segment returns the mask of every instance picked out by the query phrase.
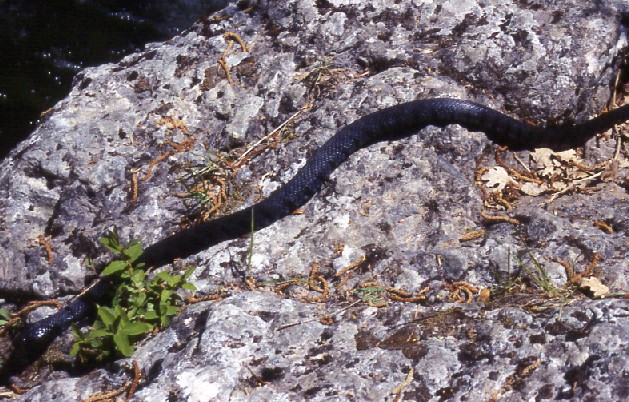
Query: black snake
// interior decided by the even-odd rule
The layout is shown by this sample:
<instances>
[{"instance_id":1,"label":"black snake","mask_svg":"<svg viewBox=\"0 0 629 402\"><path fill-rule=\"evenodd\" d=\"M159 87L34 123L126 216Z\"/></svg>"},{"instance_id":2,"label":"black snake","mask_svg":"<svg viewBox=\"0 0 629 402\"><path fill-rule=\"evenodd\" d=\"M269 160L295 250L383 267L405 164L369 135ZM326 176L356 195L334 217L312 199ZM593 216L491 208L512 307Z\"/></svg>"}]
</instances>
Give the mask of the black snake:
<instances>
[{"instance_id":1,"label":"black snake","mask_svg":"<svg viewBox=\"0 0 629 402\"><path fill-rule=\"evenodd\" d=\"M233 239L251 232L252 217L257 231L285 217L306 203L323 186L330 174L354 152L377 142L396 140L406 137L430 125L441 127L451 124L458 124L471 131L482 131L495 143L508 146L512 149L531 149L537 147L548 147L556 150L569 148L581 145L595 134L607 130L616 124L629 120L629 104L582 123L543 128L526 124L485 106L473 102L446 98L434 98L413 101L384 109L368 115L344 127L318 149L294 177L264 200L230 215L224 216L190 228L163 239L146 248L141 258L148 266L158 266L166 264L177 258L185 258L228 239ZM17 372L42 353L53 340L73 323L91 314L95 302L105 299L112 285L104 279L100 281L57 313L22 329L13 340L13 352L9 361L4 364L4 373L0 373L0 378L7 378L11 372Z\"/></svg>"}]
</instances>

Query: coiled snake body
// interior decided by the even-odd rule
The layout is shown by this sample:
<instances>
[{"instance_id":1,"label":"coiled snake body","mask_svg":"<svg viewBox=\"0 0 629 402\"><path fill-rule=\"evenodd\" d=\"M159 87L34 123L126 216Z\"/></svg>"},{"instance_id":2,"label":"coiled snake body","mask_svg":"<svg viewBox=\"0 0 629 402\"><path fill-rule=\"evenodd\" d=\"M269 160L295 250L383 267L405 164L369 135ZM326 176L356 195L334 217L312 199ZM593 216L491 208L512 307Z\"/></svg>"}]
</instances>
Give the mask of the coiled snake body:
<instances>
[{"instance_id":1,"label":"coiled snake body","mask_svg":"<svg viewBox=\"0 0 629 402\"><path fill-rule=\"evenodd\" d=\"M495 143L508 146L512 149L531 149L537 147L549 147L555 149L564 149L581 145L596 133L608 130L615 124L629 120L629 104L582 123L546 128L531 126L485 106L473 102L446 98L434 98L413 101L384 109L368 115L344 127L318 149L294 177L264 200L230 215L224 216L185 230L163 239L146 248L141 259L148 266L158 266L171 262L177 258L185 258L223 241L250 233L252 216L256 230L266 227L283 218L307 202L322 186L333 171L359 149L378 142L402 139L430 125L441 127L451 124L458 124L472 131L482 131ZM106 297L111 286L106 280L100 280L84 294L78 297L59 312L34 324L28 325L13 340L14 349L10 361L5 364L5 377L10 365L11 371L16 372L40 355L54 339L73 323L92 313L94 303Z\"/></svg>"}]
</instances>

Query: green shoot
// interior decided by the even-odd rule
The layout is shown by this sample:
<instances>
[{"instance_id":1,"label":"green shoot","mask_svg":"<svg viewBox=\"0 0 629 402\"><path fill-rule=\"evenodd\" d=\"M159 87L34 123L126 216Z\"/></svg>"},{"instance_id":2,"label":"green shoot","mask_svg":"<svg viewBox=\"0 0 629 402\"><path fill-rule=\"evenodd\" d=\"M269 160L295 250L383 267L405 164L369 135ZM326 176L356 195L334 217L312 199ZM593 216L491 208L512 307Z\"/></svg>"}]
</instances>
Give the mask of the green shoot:
<instances>
[{"instance_id":1,"label":"green shoot","mask_svg":"<svg viewBox=\"0 0 629 402\"><path fill-rule=\"evenodd\" d=\"M114 294L111 307L97 305L97 318L89 332L82 332L75 326L71 329L76 339L69 355L78 355L81 361L96 360L119 356L129 357L134 351L135 343L153 331L167 326L171 318L180 312L182 303L181 297L175 292L180 289L191 291L197 290L188 280L195 268L190 268L182 275L175 275L169 272L161 272L150 278L144 270L144 264L136 262L143 252L141 243L134 241L124 244L120 243L116 227L99 241L120 258L113 261L102 271L102 275L112 278L117 285Z\"/></svg>"},{"instance_id":2,"label":"green shoot","mask_svg":"<svg viewBox=\"0 0 629 402\"><path fill-rule=\"evenodd\" d=\"M10 311L5 308L0 308L0 326L4 326L5 325L9 322L10 318Z\"/></svg>"}]
</instances>

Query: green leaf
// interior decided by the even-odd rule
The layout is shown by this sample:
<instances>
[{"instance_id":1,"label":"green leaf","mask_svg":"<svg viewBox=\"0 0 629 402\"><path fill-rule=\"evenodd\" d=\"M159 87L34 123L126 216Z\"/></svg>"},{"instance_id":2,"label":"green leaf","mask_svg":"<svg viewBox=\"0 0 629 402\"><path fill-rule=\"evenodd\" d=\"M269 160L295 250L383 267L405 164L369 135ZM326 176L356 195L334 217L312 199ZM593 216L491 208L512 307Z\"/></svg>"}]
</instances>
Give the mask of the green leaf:
<instances>
[{"instance_id":1,"label":"green leaf","mask_svg":"<svg viewBox=\"0 0 629 402\"><path fill-rule=\"evenodd\" d=\"M87 341L92 341L90 340L106 337L112 336L113 334L112 332L104 329L99 329L101 330L91 330L86 334L85 339Z\"/></svg>"},{"instance_id":2,"label":"green leaf","mask_svg":"<svg viewBox=\"0 0 629 402\"><path fill-rule=\"evenodd\" d=\"M183 284L182 285L181 287L186 290L192 291L196 291L197 289L195 285L191 283L187 282Z\"/></svg>"},{"instance_id":3,"label":"green leaf","mask_svg":"<svg viewBox=\"0 0 629 402\"><path fill-rule=\"evenodd\" d=\"M80 340L83 339L83 333L79 330L78 326L74 323L72 323L71 326L71 332L73 336L76 340Z\"/></svg>"},{"instance_id":4,"label":"green leaf","mask_svg":"<svg viewBox=\"0 0 629 402\"><path fill-rule=\"evenodd\" d=\"M72 347L69 353L69 356L72 357L76 356L80 350L81 348L81 343L79 342L75 342Z\"/></svg>"},{"instance_id":5,"label":"green leaf","mask_svg":"<svg viewBox=\"0 0 629 402\"><path fill-rule=\"evenodd\" d=\"M130 308L127 314L127 315L132 323L134 321L138 318L138 309L137 307L134 307Z\"/></svg>"},{"instance_id":6,"label":"green leaf","mask_svg":"<svg viewBox=\"0 0 629 402\"><path fill-rule=\"evenodd\" d=\"M135 296L130 298L131 305L138 308L144 306L146 302L147 296L145 293L140 293L135 295Z\"/></svg>"},{"instance_id":7,"label":"green leaf","mask_svg":"<svg viewBox=\"0 0 629 402\"><path fill-rule=\"evenodd\" d=\"M143 287L146 276L146 275L145 271L137 269L131 276L131 279L136 286L139 285L143 285L137 287Z\"/></svg>"},{"instance_id":8,"label":"green leaf","mask_svg":"<svg viewBox=\"0 0 629 402\"><path fill-rule=\"evenodd\" d=\"M176 287L182 279L182 276L180 275L172 275L167 281L168 285L171 287Z\"/></svg>"},{"instance_id":9,"label":"green leaf","mask_svg":"<svg viewBox=\"0 0 629 402\"><path fill-rule=\"evenodd\" d=\"M114 226L113 230L109 232L106 236L99 238L100 242L108 249L114 253L119 255L122 251L117 230L117 227Z\"/></svg>"},{"instance_id":10,"label":"green leaf","mask_svg":"<svg viewBox=\"0 0 629 402\"><path fill-rule=\"evenodd\" d=\"M138 289L137 287L132 285L133 284L121 284L118 289L120 296L137 293Z\"/></svg>"},{"instance_id":11,"label":"green leaf","mask_svg":"<svg viewBox=\"0 0 629 402\"><path fill-rule=\"evenodd\" d=\"M122 317L124 320L125 312L121 305L115 305L117 306L114 306L113 310L116 315Z\"/></svg>"},{"instance_id":12,"label":"green leaf","mask_svg":"<svg viewBox=\"0 0 629 402\"><path fill-rule=\"evenodd\" d=\"M109 250L115 254L120 254L118 248L107 238L103 237L99 239L101 243L102 244Z\"/></svg>"},{"instance_id":13,"label":"green leaf","mask_svg":"<svg viewBox=\"0 0 629 402\"><path fill-rule=\"evenodd\" d=\"M94 338L88 341L84 341L92 348L97 349L102 348L103 344L102 338L98 337L99 338Z\"/></svg>"},{"instance_id":14,"label":"green leaf","mask_svg":"<svg viewBox=\"0 0 629 402\"><path fill-rule=\"evenodd\" d=\"M109 327L105 325L102 321L96 320L93 325L92 328L92 330L102 329L106 329L109 328Z\"/></svg>"},{"instance_id":15,"label":"green leaf","mask_svg":"<svg viewBox=\"0 0 629 402\"><path fill-rule=\"evenodd\" d=\"M156 311L152 310L144 313L144 316L145 320L149 321L153 321L157 319L158 319L158 315Z\"/></svg>"},{"instance_id":16,"label":"green leaf","mask_svg":"<svg viewBox=\"0 0 629 402\"><path fill-rule=\"evenodd\" d=\"M139 258L142 254L142 245L140 242L136 241L130 241L123 252L129 261L129 262L133 262Z\"/></svg>"},{"instance_id":17,"label":"green leaf","mask_svg":"<svg viewBox=\"0 0 629 402\"><path fill-rule=\"evenodd\" d=\"M127 269L120 273L120 278L125 280L130 278L130 273L128 269ZM129 266L125 264L127 268L129 267Z\"/></svg>"},{"instance_id":18,"label":"green leaf","mask_svg":"<svg viewBox=\"0 0 629 402\"><path fill-rule=\"evenodd\" d=\"M171 290L165 289L161 291L160 298L160 305L161 305L170 301L170 299L173 293Z\"/></svg>"},{"instance_id":19,"label":"green leaf","mask_svg":"<svg viewBox=\"0 0 629 402\"><path fill-rule=\"evenodd\" d=\"M116 346L120 353L126 357L130 357L135 349L130 345L128 335L122 331L118 331L113 337L114 342Z\"/></svg>"},{"instance_id":20,"label":"green leaf","mask_svg":"<svg viewBox=\"0 0 629 402\"><path fill-rule=\"evenodd\" d=\"M197 267L192 267L185 271L184 276L185 279L188 279L194 272L196 268Z\"/></svg>"},{"instance_id":21,"label":"green leaf","mask_svg":"<svg viewBox=\"0 0 629 402\"><path fill-rule=\"evenodd\" d=\"M136 322L128 325L120 329L128 335L132 336L145 334L152 331L153 327L151 324L143 322Z\"/></svg>"},{"instance_id":22,"label":"green leaf","mask_svg":"<svg viewBox=\"0 0 629 402\"><path fill-rule=\"evenodd\" d=\"M171 276L171 274L170 273L166 271L162 271L162 272L157 273L154 278L154 280L157 280L157 282L161 281L162 282L168 282L168 280Z\"/></svg>"},{"instance_id":23,"label":"green leaf","mask_svg":"<svg viewBox=\"0 0 629 402\"><path fill-rule=\"evenodd\" d=\"M116 260L114 261L113 261L103 270L102 275L107 276L109 276L120 271L124 270L127 266L125 262L120 260Z\"/></svg>"},{"instance_id":24,"label":"green leaf","mask_svg":"<svg viewBox=\"0 0 629 402\"><path fill-rule=\"evenodd\" d=\"M170 306L168 306L165 313L169 316L173 316L178 314L180 310L180 307L172 305Z\"/></svg>"},{"instance_id":25,"label":"green leaf","mask_svg":"<svg viewBox=\"0 0 629 402\"><path fill-rule=\"evenodd\" d=\"M98 306L97 312L98 316L105 325L109 327L109 326L113 325L114 322L118 316L115 311L111 309L106 307Z\"/></svg>"}]
</instances>

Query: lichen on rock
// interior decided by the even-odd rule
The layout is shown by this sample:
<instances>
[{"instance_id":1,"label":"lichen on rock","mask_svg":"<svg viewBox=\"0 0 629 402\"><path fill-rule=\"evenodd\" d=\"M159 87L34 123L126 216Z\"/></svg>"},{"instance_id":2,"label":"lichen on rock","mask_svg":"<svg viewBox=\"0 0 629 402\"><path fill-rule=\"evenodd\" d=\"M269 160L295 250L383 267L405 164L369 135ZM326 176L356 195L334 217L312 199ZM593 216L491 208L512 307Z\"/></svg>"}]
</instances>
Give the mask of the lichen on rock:
<instances>
[{"instance_id":1,"label":"lichen on rock","mask_svg":"<svg viewBox=\"0 0 629 402\"><path fill-rule=\"evenodd\" d=\"M591 181L591 189L529 195L503 185L504 202L487 196L474 176L480 168L501 166L491 143L482 135L451 126L444 129L429 127L418 137L372 146L352 156L302 211L254 234L251 256L249 239L233 239L181 262L199 266L193 278L202 294L231 289L223 300L192 305L166 330L143 342L134 356L145 375L136 400L282 399L395 400L391 392L413 374L398 395L404 400L470 399L624 399L623 377L628 331L622 300L594 300L580 296L547 293L571 281L562 260L582 272L598 254L599 264L591 268L613 292L627 292L627 250L626 152L614 178ZM585 120L603 110L626 42L620 20L629 10L623 1L564 0L548 6L529 2L444 1L268 1L234 3L203 19L178 36L111 64L83 70L68 97L56 105L32 136L10 154L0 168L0 297L76 295L93 275L85 262L108 260L97 239L115 225L123 238L135 238L147 245L178 230L196 212L182 196L181 180L190 169L243 154L280 126L279 138L232 174L224 171L229 199L218 213L227 213L257 201L291 177L313 151L342 126L381 108L424 97L452 97L474 100L535 124ZM101 369L84 378L49 380L22 397L31 400L87 398L93 392L125 383L126 373ZM587 142L582 162L593 167L614 157L615 139L604 137ZM47 235L53 251L52 263L36 239ZM506 155L504 164L522 170L514 155ZM502 215L518 221L488 221L487 216ZM613 233L602 231L594 221L608 222ZM490 300L478 300L481 289L491 289ZM295 284L278 290L277 285L295 279ZM228 32L236 33L246 46L242 47ZM324 281L329 287L326 298L321 297Z\"/></svg>"}]
</instances>

